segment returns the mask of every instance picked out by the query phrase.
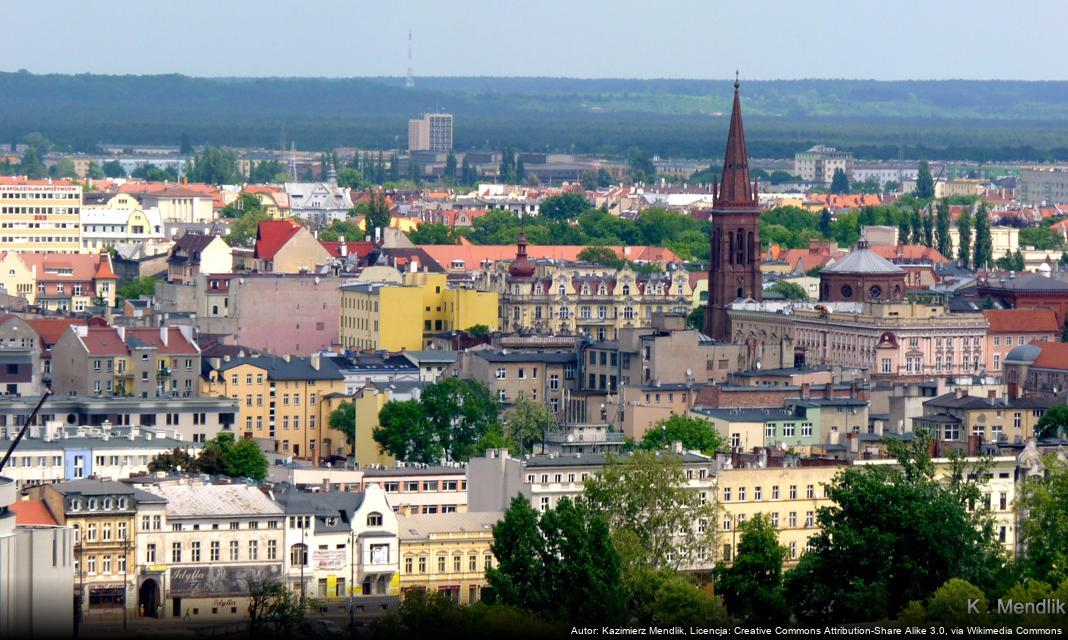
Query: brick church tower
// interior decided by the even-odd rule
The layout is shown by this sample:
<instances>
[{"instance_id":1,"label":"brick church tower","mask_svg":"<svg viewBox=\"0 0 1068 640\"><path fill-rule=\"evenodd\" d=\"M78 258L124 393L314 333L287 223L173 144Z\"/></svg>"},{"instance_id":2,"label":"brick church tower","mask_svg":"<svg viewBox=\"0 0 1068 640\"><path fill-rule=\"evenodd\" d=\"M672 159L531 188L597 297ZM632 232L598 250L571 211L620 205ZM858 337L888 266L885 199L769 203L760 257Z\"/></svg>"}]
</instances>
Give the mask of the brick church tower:
<instances>
[{"instance_id":1,"label":"brick church tower","mask_svg":"<svg viewBox=\"0 0 1068 640\"><path fill-rule=\"evenodd\" d=\"M736 79L734 98L721 181L714 193L711 215L712 228L711 249L707 307L705 311L705 333L715 339L730 343L732 336L727 306L738 298L762 300L762 289L759 226L760 210L757 195L757 183L750 183L747 151L740 107L739 84Z\"/></svg>"}]
</instances>

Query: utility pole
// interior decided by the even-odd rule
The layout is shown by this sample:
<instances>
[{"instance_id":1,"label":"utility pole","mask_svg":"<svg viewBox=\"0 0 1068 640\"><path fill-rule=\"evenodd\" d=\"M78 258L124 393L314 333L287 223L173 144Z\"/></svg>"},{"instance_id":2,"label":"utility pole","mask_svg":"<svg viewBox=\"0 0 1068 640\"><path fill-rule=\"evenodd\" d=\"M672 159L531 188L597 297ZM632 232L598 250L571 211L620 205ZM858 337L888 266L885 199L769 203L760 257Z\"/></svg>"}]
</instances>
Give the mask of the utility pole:
<instances>
[{"instance_id":1,"label":"utility pole","mask_svg":"<svg viewBox=\"0 0 1068 640\"><path fill-rule=\"evenodd\" d=\"M354 571L355 557L354 534L353 524L350 520L350 542L349 546L350 564L350 578L348 586L349 595L349 625L350 629L355 628L354 605Z\"/></svg>"},{"instance_id":2,"label":"utility pole","mask_svg":"<svg viewBox=\"0 0 1068 640\"><path fill-rule=\"evenodd\" d=\"M128 534L123 537L123 547L124 551L123 564L123 585L124 589L123 600L123 631L127 632L128 606L127 600L129 595L128 582L129 545L130 546Z\"/></svg>"}]
</instances>

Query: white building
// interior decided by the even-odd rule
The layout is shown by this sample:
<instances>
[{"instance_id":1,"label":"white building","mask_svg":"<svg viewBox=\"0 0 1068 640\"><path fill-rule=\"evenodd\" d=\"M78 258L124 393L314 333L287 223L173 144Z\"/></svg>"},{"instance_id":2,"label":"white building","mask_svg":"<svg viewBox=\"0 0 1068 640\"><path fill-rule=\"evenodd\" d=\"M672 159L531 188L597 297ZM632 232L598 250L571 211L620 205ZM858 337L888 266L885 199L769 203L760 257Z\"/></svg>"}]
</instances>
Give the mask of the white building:
<instances>
[{"instance_id":1,"label":"white building","mask_svg":"<svg viewBox=\"0 0 1068 640\"><path fill-rule=\"evenodd\" d=\"M74 617L72 596L75 570L73 546L75 532L67 527L41 525L27 526L16 525L16 514L11 508L18 500L16 483L11 477L0 477L0 638L71 637Z\"/></svg>"},{"instance_id":2,"label":"white building","mask_svg":"<svg viewBox=\"0 0 1068 640\"><path fill-rule=\"evenodd\" d=\"M847 152L838 151L834 148L821 145L816 145L807 151L796 153L794 161L794 174L807 181L827 184L831 184L835 171L841 169L848 178L852 179L854 166L853 155Z\"/></svg>"},{"instance_id":3,"label":"white building","mask_svg":"<svg viewBox=\"0 0 1068 640\"><path fill-rule=\"evenodd\" d=\"M295 591L313 597L329 606L346 604L349 598L371 598L380 603L386 597L399 595L399 549L397 520L381 488L373 483L362 492L307 492L282 484L272 493L285 512L285 581Z\"/></svg>"},{"instance_id":4,"label":"white building","mask_svg":"<svg viewBox=\"0 0 1068 640\"><path fill-rule=\"evenodd\" d=\"M147 478L137 487L166 501L162 508L141 507L137 515L137 586L140 604L159 603L163 605L162 616L204 621L243 618L248 614L248 584L250 580L280 580L283 574L283 553L286 529L283 509L258 487L242 484L209 484L194 478Z\"/></svg>"},{"instance_id":5,"label":"white building","mask_svg":"<svg viewBox=\"0 0 1068 640\"><path fill-rule=\"evenodd\" d=\"M336 183L320 182L309 183L284 183L284 189L290 200L290 216L306 220L318 226L325 226L336 220L343 220L348 216L348 212L353 206L348 188L338 187Z\"/></svg>"},{"instance_id":6,"label":"white building","mask_svg":"<svg viewBox=\"0 0 1068 640\"><path fill-rule=\"evenodd\" d=\"M148 241L160 241L164 239L164 228L162 216L157 208L143 208L138 200L131 194L120 193L100 202L90 202L88 197L81 208L82 252L98 253L102 249L121 243Z\"/></svg>"}]
</instances>

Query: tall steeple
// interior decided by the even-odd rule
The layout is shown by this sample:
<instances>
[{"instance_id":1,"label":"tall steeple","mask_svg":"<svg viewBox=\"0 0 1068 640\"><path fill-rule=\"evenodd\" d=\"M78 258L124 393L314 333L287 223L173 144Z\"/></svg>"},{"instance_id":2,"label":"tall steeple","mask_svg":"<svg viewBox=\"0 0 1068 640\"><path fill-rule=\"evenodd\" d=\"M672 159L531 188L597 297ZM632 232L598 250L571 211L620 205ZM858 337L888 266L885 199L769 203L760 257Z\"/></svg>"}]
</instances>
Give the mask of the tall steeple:
<instances>
[{"instance_id":1,"label":"tall steeple","mask_svg":"<svg viewBox=\"0 0 1068 640\"><path fill-rule=\"evenodd\" d=\"M757 206L756 189L750 182L747 151L742 120L739 89L740 85L736 75L734 86L734 97L721 180L714 202L714 208L720 209L737 208L753 208Z\"/></svg>"},{"instance_id":2,"label":"tall steeple","mask_svg":"<svg viewBox=\"0 0 1068 640\"><path fill-rule=\"evenodd\" d=\"M712 232L710 240L710 260L708 301L705 316L705 333L718 340L728 342L741 337L733 334L728 309L735 300L762 300L762 288L759 217L760 213L756 184L749 181L749 167L740 106L739 84L737 77L734 86L734 99L721 179L711 214Z\"/></svg>"}]
</instances>

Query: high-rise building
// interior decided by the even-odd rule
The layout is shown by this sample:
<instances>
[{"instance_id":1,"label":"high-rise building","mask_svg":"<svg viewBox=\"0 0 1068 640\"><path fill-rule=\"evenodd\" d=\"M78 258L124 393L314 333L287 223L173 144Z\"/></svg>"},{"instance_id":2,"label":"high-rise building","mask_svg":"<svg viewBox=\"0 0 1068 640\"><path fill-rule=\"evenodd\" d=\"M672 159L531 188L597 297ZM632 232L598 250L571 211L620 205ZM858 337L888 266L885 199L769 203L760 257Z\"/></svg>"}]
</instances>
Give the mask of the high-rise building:
<instances>
[{"instance_id":1,"label":"high-rise building","mask_svg":"<svg viewBox=\"0 0 1068 640\"><path fill-rule=\"evenodd\" d=\"M705 333L718 340L731 341L731 328L727 308L736 299L761 300L762 286L759 228L760 210L757 195L757 185L749 181L748 160L740 106L739 85L736 80L734 99L721 180L715 192L711 212L712 228L708 302L705 314Z\"/></svg>"},{"instance_id":2,"label":"high-rise building","mask_svg":"<svg viewBox=\"0 0 1068 640\"><path fill-rule=\"evenodd\" d=\"M1064 202L1068 201L1068 167L1058 166L1060 167L1031 167L1021 169L1017 187L1017 197L1019 201L1030 205L1045 203L1051 204Z\"/></svg>"},{"instance_id":3,"label":"high-rise building","mask_svg":"<svg viewBox=\"0 0 1068 640\"><path fill-rule=\"evenodd\" d=\"M409 119L409 126L408 146L409 152L420 151L447 152L452 150L453 142L453 115L446 113L429 113L418 119Z\"/></svg>"},{"instance_id":4,"label":"high-rise building","mask_svg":"<svg viewBox=\"0 0 1068 640\"><path fill-rule=\"evenodd\" d=\"M794 168L794 174L807 181L831 184L836 169L841 169L848 178L852 179L853 175L854 163L853 155L847 152L839 151L832 147L817 145L805 152L795 153Z\"/></svg>"},{"instance_id":5,"label":"high-rise building","mask_svg":"<svg viewBox=\"0 0 1068 640\"><path fill-rule=\"evenodd\" d=\"M64 181L32 180L21 178L0 178L0 218L4 222L0 231L0 243L6 252L77 253L81 248L80 212L82 204L82 186Z\"/></svg>"}]
</instances>

